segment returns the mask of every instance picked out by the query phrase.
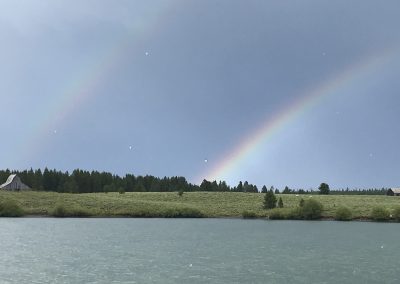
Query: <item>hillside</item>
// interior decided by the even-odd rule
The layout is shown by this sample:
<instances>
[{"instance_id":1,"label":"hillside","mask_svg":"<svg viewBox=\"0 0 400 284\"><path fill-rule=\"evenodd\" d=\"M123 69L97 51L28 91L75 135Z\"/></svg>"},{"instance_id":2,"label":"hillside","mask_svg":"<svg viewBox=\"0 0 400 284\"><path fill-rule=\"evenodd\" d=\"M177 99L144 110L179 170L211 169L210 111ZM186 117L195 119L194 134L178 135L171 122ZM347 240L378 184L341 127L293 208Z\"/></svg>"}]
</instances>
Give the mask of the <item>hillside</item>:
<instances>
[{"instance_id":1,"label":"hillside","mask_svg":"<svg viewBox=\"0 0 400 284\"><path fill-rule=\"evenodd\" d=\"M50 216L57 206L71 213L65 215L101 216L105 217L114 216L153 217L189 217L193 212L198 213L204 217L241 217L244 211L252 212L258 217L269 217L270 211L263 209L262 204L264 195L260 193L198 192L184 193L181 197L176 193L127 193L123 194L115 193L100 193L74 194L30 191L24 192L4 192L0 193L0 201L13 201L23 208L26 215ZM354 219L367 219L370 215L373 208L377 206L381 206L391 210L400 205L400 197L378 196L365 196L317 195L276 195L283 198L284 210L297 207L301 198L306 200L311 198L320 201L323 205L324 210L322 215L326 218L332 218L338 206L345 206L351 209Z\"/></svg>"}]
</instances>

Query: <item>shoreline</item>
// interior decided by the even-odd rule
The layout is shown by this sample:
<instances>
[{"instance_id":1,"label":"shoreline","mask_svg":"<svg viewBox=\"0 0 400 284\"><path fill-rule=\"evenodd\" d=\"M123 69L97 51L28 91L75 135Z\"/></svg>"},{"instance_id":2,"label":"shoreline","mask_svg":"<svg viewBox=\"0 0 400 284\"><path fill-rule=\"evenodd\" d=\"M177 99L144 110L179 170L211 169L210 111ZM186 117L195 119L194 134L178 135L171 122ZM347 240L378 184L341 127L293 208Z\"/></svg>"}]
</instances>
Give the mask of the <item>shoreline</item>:
<instances>
[{"instance_id":1,"label":"shoreline","mask_svg":"<svg viewBox=\"0 0 400 284\"><path fill-rule=\"evenodd\" d=\"M236 216L205 217L136 217L120 215L110 216L103 215L95 216L74 216L60 217L48 215L33 215L31 214L18 217L0 217L0 218L11 218L22 219L20 218L33 219L47 218L54 219L193 219L223 219L242 220L246 220L253 221L251 220L264 221L296 221L319 222L341 222L348 223L353 222L390 223L400 223L394 220L380 221L376 221L372 219L368 218L358 218L350 220L345 221L337 220L331 217L325 217L318 219L311 220L303 219L271 219L267 217L263 217L247 218Z\"/></svg>"},{"instance_id":2,"label":"shoreline","mask_svg":"<svg viewBox=\"0 0 400 284\"><path fill-rule=\"evenodd\" d=\"M302 220L307 219L298 213L299 203L302 199L310 200L309 196L301 196L280 194L276 197L283 199L283 208L265 210L263 206L264 194L260 193L206 192L186 192L181 196L176 192L128 192L121 194L117 192L77 194L35 191L15 192L0 192L0 202L3 206L0 211L0 216L19 216L27 218L173 218L245 219L270 220ZM400 197L353 195L315 195L311 198L322 205L322 212L307 218L323 221L336 221L338 209L347 208L348 214L343 217L342 222L394 222L399 221L400 205ZM378 207L380 215L373 215ZM6 215L1 211L7 206Z\"/></svg>"}]
</instances>

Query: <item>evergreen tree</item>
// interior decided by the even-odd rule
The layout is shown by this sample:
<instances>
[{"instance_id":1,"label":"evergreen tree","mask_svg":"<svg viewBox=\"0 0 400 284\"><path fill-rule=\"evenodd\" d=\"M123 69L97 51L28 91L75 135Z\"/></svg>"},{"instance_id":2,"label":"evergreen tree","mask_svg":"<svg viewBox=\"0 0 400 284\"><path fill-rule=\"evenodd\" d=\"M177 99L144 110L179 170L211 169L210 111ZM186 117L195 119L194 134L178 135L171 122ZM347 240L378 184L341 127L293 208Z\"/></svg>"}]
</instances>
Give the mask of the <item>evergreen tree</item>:
<instances>
[{"instance_id":1,"label":"evergreen tree","mask_svg":"<svg viewBox=\"0 0 400 284\"><path fill-rule=\"evenodd\" d=\"M267 187L264 185L262 188L261 194L262 193L266 193L267 191Z\"/></svg>"},{"instance_id":2,"label":"evergreen tree","mask_svg":"<svg viewBox=\"0 0 400 284\"><path fill-rule=\"evenodd\" d=\"M212 189L212 184L211 182L206 180L207 179L204 179L200 186L201 191L211 191Z\"/></svg>"},{"instance_id":3,"label":"evergreen tree","mask_svg":"<svg viewBox=\"0 0 400 284\"><path fill-rule=\"evenodd\" d=\"M283 190L282 194L290 194L291 192L291 191L288 186L285 186L284 190Z\"/></svg>"},{"instance_id":4,"label":"evergreen tree","mask_svg":"<svg viewBox=\"0 0 400 284\"><path fill-rule=\"evenodd\" d=\"M320 193L321 194L328 195L330 193L330 189L328 184L324 183L321 183L318 189L319 189Z\"/></svg>"},{"instance_id":5,"label":"evergreen tree","mask_svg":"<svg viewBox=\"0 0 400 284\"><path fill-rule=\"evenodd\" d=\"M256 185L253 185L253 193L259 193L258 188Z\"/></svg>"},{"instance_id":6,"label":"evergreen tree","mask_svg":"<svg viewBox=\"0 0 400 284\"><path fill-rule=\"evenodd\" d=\"M264 202L264 208L267 209L272 209L276 207L276 203L277 201L276 197L272 189L265 193Z\"/></svg>"},{"instance_id":7,"label":"evergreen tree","mask_svg":"<svg viewBox=\"0 0 400 284\"><path fill-rule=\"evenodd\" d=\"M283 201L281 197L279 197L278 203L278 207L281 208L285 207L283 205Z\"/></svg>"},{"instance_id":8,"label":"evergreen tree","mask_svg":"<svg viewBox=\"0 0 400 284\"><path fill-rule=\"evenodd\" d=\"M225 181L220 181L218 185L218 191L224 192L229 191L230 191L230 189L228 185L227 185Z\"/></svg>"},{"instance_id":9,"label":"evergreen tree","mask_svg":"<svg viewBox=\"0 0 400 284\"><path fill-rule=\"evenodd\" d=\"M241 180L236 188L236 191L240 192L244 192L242 191L244 190L242 181Z\"/></svg>"}]
</instances>

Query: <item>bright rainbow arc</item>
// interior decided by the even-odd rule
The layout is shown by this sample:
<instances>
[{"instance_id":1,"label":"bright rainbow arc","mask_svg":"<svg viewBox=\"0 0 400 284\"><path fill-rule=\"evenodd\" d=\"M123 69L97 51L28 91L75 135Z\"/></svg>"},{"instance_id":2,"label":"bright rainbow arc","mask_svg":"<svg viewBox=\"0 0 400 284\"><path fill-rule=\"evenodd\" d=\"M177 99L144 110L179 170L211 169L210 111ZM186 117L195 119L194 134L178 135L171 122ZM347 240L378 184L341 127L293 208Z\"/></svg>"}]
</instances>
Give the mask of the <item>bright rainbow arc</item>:
<instances>
[{"instance_id":1,"label":"bright rainbow arc","mask_svg":"<svg viewBox=\"0 0 400 284\"><path fill-rule=\"evenodd\" d=\"M393 48L387 48L382 52L368 56L332 78L328 79L318 86L304 92L302 96L279 111L275 116L267 118L264 123L246 138L244 139L218 162L208 172L204 173L194 180L199 183L204 179L211 180L224 180L248 158L253 153L259 148L263 146L288 124L307 111L320 103L326 98L337 93L338 90L345 87L358 79L367 73L384 64L398 52L397 46Z\"/></svg>"}]
</instances>

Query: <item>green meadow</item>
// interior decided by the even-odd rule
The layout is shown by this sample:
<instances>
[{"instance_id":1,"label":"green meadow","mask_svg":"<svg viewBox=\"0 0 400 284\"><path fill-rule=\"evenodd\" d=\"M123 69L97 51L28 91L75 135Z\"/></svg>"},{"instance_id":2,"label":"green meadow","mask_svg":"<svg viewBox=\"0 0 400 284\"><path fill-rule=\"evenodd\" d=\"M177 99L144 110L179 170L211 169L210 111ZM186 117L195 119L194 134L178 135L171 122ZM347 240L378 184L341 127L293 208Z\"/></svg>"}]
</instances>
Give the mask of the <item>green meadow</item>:
<instances>
[{"instance_id":1,"label":"green meadow","mask_svg":"<svg viewBox=\"0 0 400 284\"><path fill-rule=\"evenodd\" d=\"M327 218L334 218L337 207L348 207L352 213L352 219L369 219L373 209L377 207L385 208L391 212L400 206L400 197L381 196L349 195L344 196L338 195L276 195L283 199L284 209L264 210L263 205L264 194L258 193L206 192L185 192L181 197L177 192L161 193L147 193L131 192L123 194L115 193L100 193L74 194L32 191L20 192L12 192L0 191L0 204L14 204L23 209L24 215L71 217L75 216L112 217L124 216L129 217L209 217L213 218L222 217L240 217L244 215L261 218L267 218L275 211L286 212L298 207L300 200L315 199L323 205L322 217Z\"/></svg>"}]
</instances>

